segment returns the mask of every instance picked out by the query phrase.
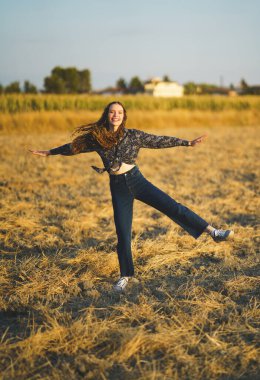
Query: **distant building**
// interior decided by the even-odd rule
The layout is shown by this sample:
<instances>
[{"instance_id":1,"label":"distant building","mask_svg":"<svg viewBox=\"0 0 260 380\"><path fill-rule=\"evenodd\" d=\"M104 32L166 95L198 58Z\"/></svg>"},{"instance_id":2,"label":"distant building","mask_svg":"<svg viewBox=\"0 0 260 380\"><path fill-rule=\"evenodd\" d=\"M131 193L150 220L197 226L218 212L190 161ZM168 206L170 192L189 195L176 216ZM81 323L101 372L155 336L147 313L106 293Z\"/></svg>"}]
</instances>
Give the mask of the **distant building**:
<instances>
[{"instance_id":1,"label":"distant building","mask_svg":"<svg viewBox=\"0 0 260 380\"><path fill-rule=\"evenodd\" d=\"M233 97L234 97L238 96L238 92L234 89L233 90L229 90L228 92L228 96Z\"/></svg>"},{"instance_id":2,"label":"distant building","mask_svg":"<svg viewBox=\"0 0 260 380\"><path fill-rule=\"evenodd\" d=\"M184 87L176 82L170 81L164 81L160 78L159 77L155 77L150 80L144 84L145 93L156 97L182 97L184 94Z\"/></svg>"}]
</instances>

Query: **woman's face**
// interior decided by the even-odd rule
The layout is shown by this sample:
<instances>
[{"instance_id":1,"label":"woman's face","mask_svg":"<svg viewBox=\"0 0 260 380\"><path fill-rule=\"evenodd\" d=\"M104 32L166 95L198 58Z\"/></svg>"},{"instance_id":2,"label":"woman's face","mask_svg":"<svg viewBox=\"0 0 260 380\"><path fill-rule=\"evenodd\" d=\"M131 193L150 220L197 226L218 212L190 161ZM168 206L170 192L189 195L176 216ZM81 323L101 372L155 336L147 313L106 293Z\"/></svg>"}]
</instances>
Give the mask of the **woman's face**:
<instances>
[{"instance_id":1,"label":"woman's face","mask_svg":"<svg viewBox=\"0 0 260 380\"><path fill-rule=\"evenodd\" d=\"M108 118L108 119L110 127L116 127L116 129L120 126L123 121L124 115L124 111L121 105L119 104L113 104L109 107Z\"/></svg>"}]
</instances>

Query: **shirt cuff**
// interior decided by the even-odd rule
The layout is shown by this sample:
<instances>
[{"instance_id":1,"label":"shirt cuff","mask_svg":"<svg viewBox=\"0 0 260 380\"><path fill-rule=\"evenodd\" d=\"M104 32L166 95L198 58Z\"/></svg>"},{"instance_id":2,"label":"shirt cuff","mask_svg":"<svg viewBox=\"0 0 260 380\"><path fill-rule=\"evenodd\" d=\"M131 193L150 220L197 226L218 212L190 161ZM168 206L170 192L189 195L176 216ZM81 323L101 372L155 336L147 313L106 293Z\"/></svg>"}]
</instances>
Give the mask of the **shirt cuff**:
<instances>
[{"instance_id":1,"label":"shirt cuff","mask_svg":"<svg viewBox=\"0 0 260 380\"><path fill-rule=\"evenodd\" d=\"M187 140L182 140L182 145L185 146L191 146L191 142Z\"/></svg>"}]
</instances>

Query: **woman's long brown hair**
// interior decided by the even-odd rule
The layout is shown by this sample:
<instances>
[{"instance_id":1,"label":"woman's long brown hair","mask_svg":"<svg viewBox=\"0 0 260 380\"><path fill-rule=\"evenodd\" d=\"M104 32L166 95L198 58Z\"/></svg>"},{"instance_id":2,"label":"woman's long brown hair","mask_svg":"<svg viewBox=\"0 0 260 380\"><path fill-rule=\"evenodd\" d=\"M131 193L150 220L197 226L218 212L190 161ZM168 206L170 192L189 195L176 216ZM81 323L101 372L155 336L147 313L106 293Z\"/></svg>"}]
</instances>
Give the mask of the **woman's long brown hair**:
<instances>
[{"instance_id":1,"label":"woman's long brown hair","mask_svg":"<svg viewBox=\"0 0 260 380\"><path fill-rule=\"evenodd\" d=\"M108 104L105 108L99 120L95 122L80 126L76 128L72 135L77 134L79 135L72 141L72 149L74 153L79 153L83 151L88 139L94 138L102 147L108 149L114 146L123 135L127 117L126 111L123 105L119 101L115 101ZM114 104L119 104L123 108L124 114L123 120L120 126L116 132L110 131L109 128L108 115L110 106Z\"/></svg>"}]
</instances>

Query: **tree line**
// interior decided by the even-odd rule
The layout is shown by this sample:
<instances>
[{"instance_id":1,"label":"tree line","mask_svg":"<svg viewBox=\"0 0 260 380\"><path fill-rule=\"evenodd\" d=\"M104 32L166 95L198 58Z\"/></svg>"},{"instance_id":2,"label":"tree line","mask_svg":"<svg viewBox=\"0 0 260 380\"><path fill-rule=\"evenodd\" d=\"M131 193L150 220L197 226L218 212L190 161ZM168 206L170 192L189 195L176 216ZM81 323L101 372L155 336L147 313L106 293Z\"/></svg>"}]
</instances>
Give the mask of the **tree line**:
<instances>
[{"instance_id":1,"label":"tree line","mask_svg":"<svg viewBox=\"0 0 260 380\"><path fill-rule=\"evenodd\" d=\"M39 92L54 94L79 94L100 93L108 92L113 93L119 92L123 94L131 94L144 93L145 89L144 85L146 82L142 80L137 76L132 77L128 82L123 78L121 77L117 80L114 87L109 87L101 91L92 91L91 80L91 74L89 69L78 70L77 68L73 67L64 68L56 65L52 70L50 75L44 78L44 90L38 90L36 86L28 80L24 81L22 88L19 81L15 81L4 87L0 83L0 94L20 93L31 94L35 94ZM236 90L234 85L232 84L228 87L221 87L214 84L202 83L188 82L183 85L185 95L223 94L224 95L232 90ZM239 86L239 92L242 94L260 95L260 86L249 86L245 80L241 79ZM171 81L168 75L164 75L162 79L165 83Z\"/></svg>"},{"instance_id":2,"label":"tree line","mask_svg":"<svg viewBox=\"0 0 260 380\"><path fill-rule=\"evenodd\" d=\"M86 69L83 70L79 70L74 67L63 68L59 66L55 66L52 70L50 75L44 78L44 88L43 93L60 94L73 94L90 93L92 89L91 84L91 75L90 70ZM20 86L20 82L16 81L11 83L5 87L0 84L0 93L20 93L35 94L40 92L35 85L27 80L23 83L23 87Z\"/></svg>"},{"instance_id":3,"label":"tree line","mask_svg":"<svg viewBox=\"0 0 260 380\"><path fill-rule=\"evenodd\" d=\"M0 84L0 94L7 93L5 94L16 93L21 93L34 94L38 93L37 87L33 84L27 80L25 81L24 82L22 89L19 81L15 81L4 87L4 86Z\"/></svg>"},{"instance_id":4,"label":"tree line","mask_svg":"<svg viewBox=\"0 0 260 380\"><path fill-rule=\"evenodd\" d=\"M243 95L260 95L260 86L252 86L248 85L245 79L241 79L241 80L237 89L232 83L229 87L220 86L213 84L206 83L202 83L188 82L183 85L185 95L211 95L218 94L227 95L231 91L239 90L239 93ZM146 82L141 81L139 77L133 77L128 84L124 78L119 78L116 84L115 88L107 88L111 90L119 91L124 94L129 94L144 93L144 83ZM169 82L171 81L168 75L165 75L162 79L163 82Z\"/></svg>"}]
</instances>

